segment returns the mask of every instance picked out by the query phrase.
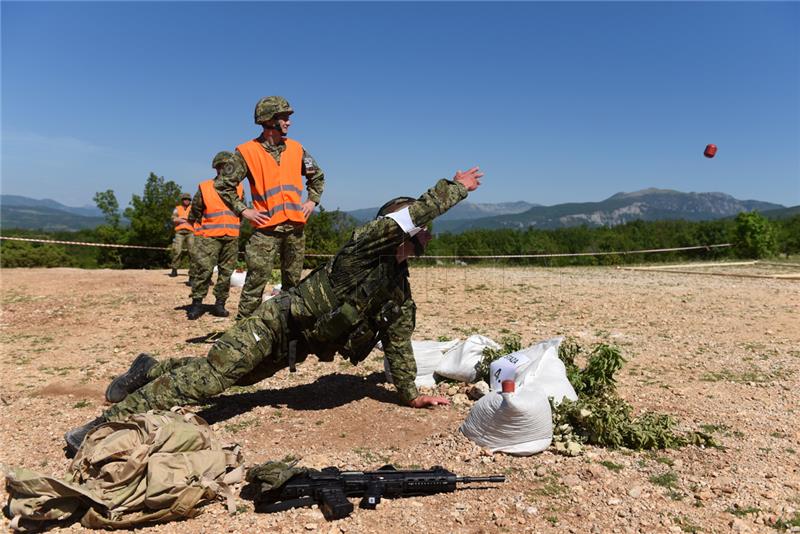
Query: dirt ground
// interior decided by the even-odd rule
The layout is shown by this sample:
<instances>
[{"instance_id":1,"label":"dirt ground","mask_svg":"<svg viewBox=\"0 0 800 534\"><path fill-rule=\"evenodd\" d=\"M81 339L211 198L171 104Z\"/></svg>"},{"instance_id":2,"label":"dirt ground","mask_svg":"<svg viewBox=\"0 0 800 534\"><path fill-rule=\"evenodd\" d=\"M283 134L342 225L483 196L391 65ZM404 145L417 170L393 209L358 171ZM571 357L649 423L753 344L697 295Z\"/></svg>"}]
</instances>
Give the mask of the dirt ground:
<instances>
[{"instance_id":1,"label":"dirt ground","mask_svg":"<svg viewBox=\"0 0 800 534\"><path fill-rule=\"evenodd\" d=\"M312 356L293 375L286 371L254 387L228 392L200 411L223 441L242 444L248 466L294 453L308 466L371 469L389 463L406 468L440 464L462 475L506 474L507 483L488 489L384 501L376 511L356 509L350 518L328 524L318 510L304 509L271 514L255 514L249 501L239 501L239 513L228 515L222 504L211 504L197 519L147 528L152 533L281 532L366 533L409 532L475 533L512 532L754 532L799 531L800 513L800 393L800 284L797 280L732 277L608 268L568 268L418 267L411 270L418 310L416 339L461 338L476 331L498 340L508 331L520 334L525 345L557 335L569 335L585 346L607 341L621 347L629 361L619 373L619 391L636 409L672 413L684 428L711 431L724 447L703 450L695 447L646 453L588 447L581 457L564 457L549 451L529 457L492 455L469 442L458 430L470 405L417 410L397 405L391 386L384 383L380 352L356 368L345 362L318 363ZM195 322L186 321L184 308L189 301L185 275L170 279L165 271L130 271L59 269L11 269L2 271L0 463L61 476L69 465L63 450L63 432L100 414L105 386L142 350L160 357L204 354L210 346L201 340L207 333L225 329L233 321L205 315ZM731 273L763 272L743 265L726 269ZM240 289L234 287L228 309L235 310ZM79 524L61 530L83 531Z\"/></svg>"}]
</instances>

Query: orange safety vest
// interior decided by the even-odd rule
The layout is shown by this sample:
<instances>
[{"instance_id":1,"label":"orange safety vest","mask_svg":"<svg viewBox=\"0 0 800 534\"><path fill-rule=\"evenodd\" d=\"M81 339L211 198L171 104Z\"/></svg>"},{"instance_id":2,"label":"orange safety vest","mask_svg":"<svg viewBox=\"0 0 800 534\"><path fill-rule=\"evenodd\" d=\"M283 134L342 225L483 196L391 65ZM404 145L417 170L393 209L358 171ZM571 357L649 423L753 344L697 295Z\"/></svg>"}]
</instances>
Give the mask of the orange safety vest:
<instances>
[{"instance_id":1,"label":"orange safety vest","mask_svg":"<svg viewBox=\"0 0 800 534\"><path fill-rule=\"evenodd\" d=\"M204 211L199 227L195 230L196 235L206 237L239 237L240 221L238 216L226 205L217 192L214 186L214 180L210 179L201 183L199 187L201 192L204 204ZM243 192L243 187L241 183L237 187L237 194L241 199Z\"/></svg>"},{"instance_id":2,"label":"orange safety vest","mask_svg":"<svg viewBox=\"0 0 800 534\"><path fill-rule=\"evenodd\" d=\"M182 223L175 222L175 232L181 231L183 230L194 231L193 227L188 221L189 214L192 206L185 207L181 204L176 206L177 216L181 218L188 220Z\"/></svg>"},{"instance_id":3,"label":"orange safety vest","mask_svg":"<svg viewBox=\"0 0 800 534\"><path fill-rule=\"evenodd\" d=\"M306 220L302 212L301 197L303 189L302 178L302 168L303 148L301 144L291 139L285 139L286 147L281 156L279 165L275 160L257 140L252 140L237 146L237 150L243 155L252 177L250 182L254 208L270 220L265 224L255 225L256 229L270 227L289 221L305 224Z\"/></svg>"}]
</instances>

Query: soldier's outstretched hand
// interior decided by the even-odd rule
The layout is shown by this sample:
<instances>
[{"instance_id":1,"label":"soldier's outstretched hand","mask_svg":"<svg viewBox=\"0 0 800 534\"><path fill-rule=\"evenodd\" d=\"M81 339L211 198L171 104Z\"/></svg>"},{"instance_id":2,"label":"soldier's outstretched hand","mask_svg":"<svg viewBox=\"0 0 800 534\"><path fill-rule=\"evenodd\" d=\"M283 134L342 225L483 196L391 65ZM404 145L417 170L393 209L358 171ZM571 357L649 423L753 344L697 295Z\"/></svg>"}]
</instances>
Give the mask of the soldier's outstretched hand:
<instances>
[{"instance_id":1,"label":"soldier's outstretched hand","mask_svg":"<svg viewBox=\"0 0 800 534\"><path fill-rule=\"evenodd\" d=\"M440 396L436 396L420 395L415 398L409 402L409 405L414 408L426 408L431 406L442 405L449 405L450 401L446 397Z\"/></svg>"},{"instance_id":2,"label":"soldier's outstretched hand","mask_svg":"<svg viewBox=\"0 0 800 534\"><path fill-rule=\"evenodd\" d=\"M485 175L480 170L478 166L476 166L464 172L458 170L453 179L453 180L460 183L465 186L468 191L475 191L481 184L479 179Z\"/></svg>"}]
</instances>

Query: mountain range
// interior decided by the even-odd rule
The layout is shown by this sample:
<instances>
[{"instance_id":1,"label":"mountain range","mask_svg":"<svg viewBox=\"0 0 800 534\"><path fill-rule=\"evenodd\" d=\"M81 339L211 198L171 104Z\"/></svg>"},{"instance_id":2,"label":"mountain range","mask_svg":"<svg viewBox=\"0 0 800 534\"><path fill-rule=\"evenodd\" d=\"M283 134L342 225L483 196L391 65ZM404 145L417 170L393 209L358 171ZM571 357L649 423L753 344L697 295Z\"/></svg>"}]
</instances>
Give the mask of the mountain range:
<instances>
[{"instance_id":1,"label":"mountain range","mask_svg":"<svg viewBox=\"0 0 800 534\"><path fill-rule=\"evenodd\" d=\"M70 207L50 199L34 199L22 196L2 194L0 198L0 229L14 228L19 229L38 229L48 231L72 231L94 228L104 223L104 219L100 210L95 207Z\"/></svg>"},{"instance_id":2,"label":"mountain range","mask_svg":"<svg viewBox=\"0 0 800 534\"><path fill-rule=\"evenodd\" d=\"M545 206L522 201L498 203L477 203L463 201L434 222L434 229L437 233L448 232L460 233L466 230L482 228L489 229L505 228L516 229L534 228L547 229L584 225L591 226L612 226L636 220L682 219L695 221L716 219L734 216L740 212L757 210L769 217L786 217L800 212L800 207L786 208L780 204L751 200L740 200L723 193L687 193L671 190L651 188L629 193L621 192L599 202L569 203ZM49 199L39 200L21 196L2 194L0 198L0 228L39 229L49 231L93 228L104 223L100 211L93 207L70 207ZM379 209L375 207L345 212L360 222L371 220Z\"/></svg>"},{"instance_id":3,"label":"mountain range","mask_svg":"<svg viewBox=\"0 0 800 534\"><path fill-rule=\"evenodd\" d=\"M436 232L449 232L458 233L470 229L496 229L500 228L521 229L531 228L548 229L585 225L591 227L620 225L634 220L651 220L680 219L693 221L710 220L734 216L743 211L758 211L764 213L785 209L783 205L753 200L739 200L727 194L715 192L703 193L685 193L672 190L650 188L630 193L620 192L600 202L567 203L550 206L535 206L521 213L500 215L469 220L438 221L433 225ZM777 212L772 214L780 216Z\"/></svg>"}]
</instances>

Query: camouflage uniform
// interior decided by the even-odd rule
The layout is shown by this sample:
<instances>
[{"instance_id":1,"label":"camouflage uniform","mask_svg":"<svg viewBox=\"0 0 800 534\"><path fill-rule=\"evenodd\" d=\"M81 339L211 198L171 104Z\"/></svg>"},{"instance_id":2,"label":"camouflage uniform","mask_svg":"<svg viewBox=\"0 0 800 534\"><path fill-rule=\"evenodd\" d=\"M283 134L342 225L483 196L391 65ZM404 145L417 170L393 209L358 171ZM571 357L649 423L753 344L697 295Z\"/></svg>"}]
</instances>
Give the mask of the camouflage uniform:
<instances>
[{"instance_id":1,"label":"camouflage uniform","mask_svg":"<svg viewBox=\"0 0 800 534\"><path fill-rule=\"evenodd\" d=\"M304 224L294 223L285 223L268 228L254 231L246 247L245 258L247 266L247 275L241 295L237 319L252 315L262 300L264 288L270 278L276 253L280 256L280 265L283 290L297 286L301 279L305 246ZM241 216L242 211L247 208L243 201L235 197L236 186L246 178L252 181L253 178L243 156L237 151L230 165L226 165L219 176L215 180L215 186L220 196L236 214ZM302 173L306 178L307 199L319 204L324 187L324 174L312 156L304 149L303 158ZM277 163L280 163L281 154L287 146L282 143L274 145L261 138L261 144Z\"/></svg>"},{"instance_id":2,"label":"camouflage uniform","mask_svg":"<svg viewBox=\"0 0 800 534\"><path fill-rule=\"evenodd\" d=\"M114 420L151 409L167 409L176 405L192 404L220 393L232 385L253 384L292 364L292 355L301 362L310 352L327 361L337 351L355 363L364 359L377 341L381 341L397 391L402 401L407 402L419 395L414 383L416 366L411 345L416 307L411 297L406 261L399 265L395 258L396 249L409 236L391 218L379 218L357 229L347 244L328 263L305 278L298 287L261 304L253 316L238 322L215 343L205 358L169 359L158 364L147 373L151 382L134 392L104 413L104 418ZM467 196L467 189L459 183L442 180L409 206L409 213L416 226L425 226ZM358 324L340 320L348 307L357 313ZM374 335L367 336L366 343L358 341L366 325L375 329ZM375 281L381 286L373 291Z\"/></svg>"},{"instance_id":3,"label":"camouflage uniform","mask_svg":"<svg viewBox=\"0 0 800 534\"><path fill-rule=\"evenodd\" d=\"M185 254L189 257L191 266L191 253L194 242L194 232L187 230L180 230L175 233L174 239L172 245L172 258L170 267L173 269L178 269L183 255Z\"/></svg>"},{"instance_id":4,"label":"camouflage uniform","mask_svg":"<svg viewBox=\"0 0 800 534\"><path fill-rule=\"evenodd\" d=\"M191 258L190 279L192 284L191 296L192 300L198 299L202 300L206 295L211 282L214 266L218 268L217 282L214 288L214 295L217 302L226 302L229 295L231 277L236 265L238 257L238 237L208 237L197 235L194 240ZM190 223L201 222L205 207L201 190L198 188L192 202L189 219Z\"/></svg>"}]
</instances>

